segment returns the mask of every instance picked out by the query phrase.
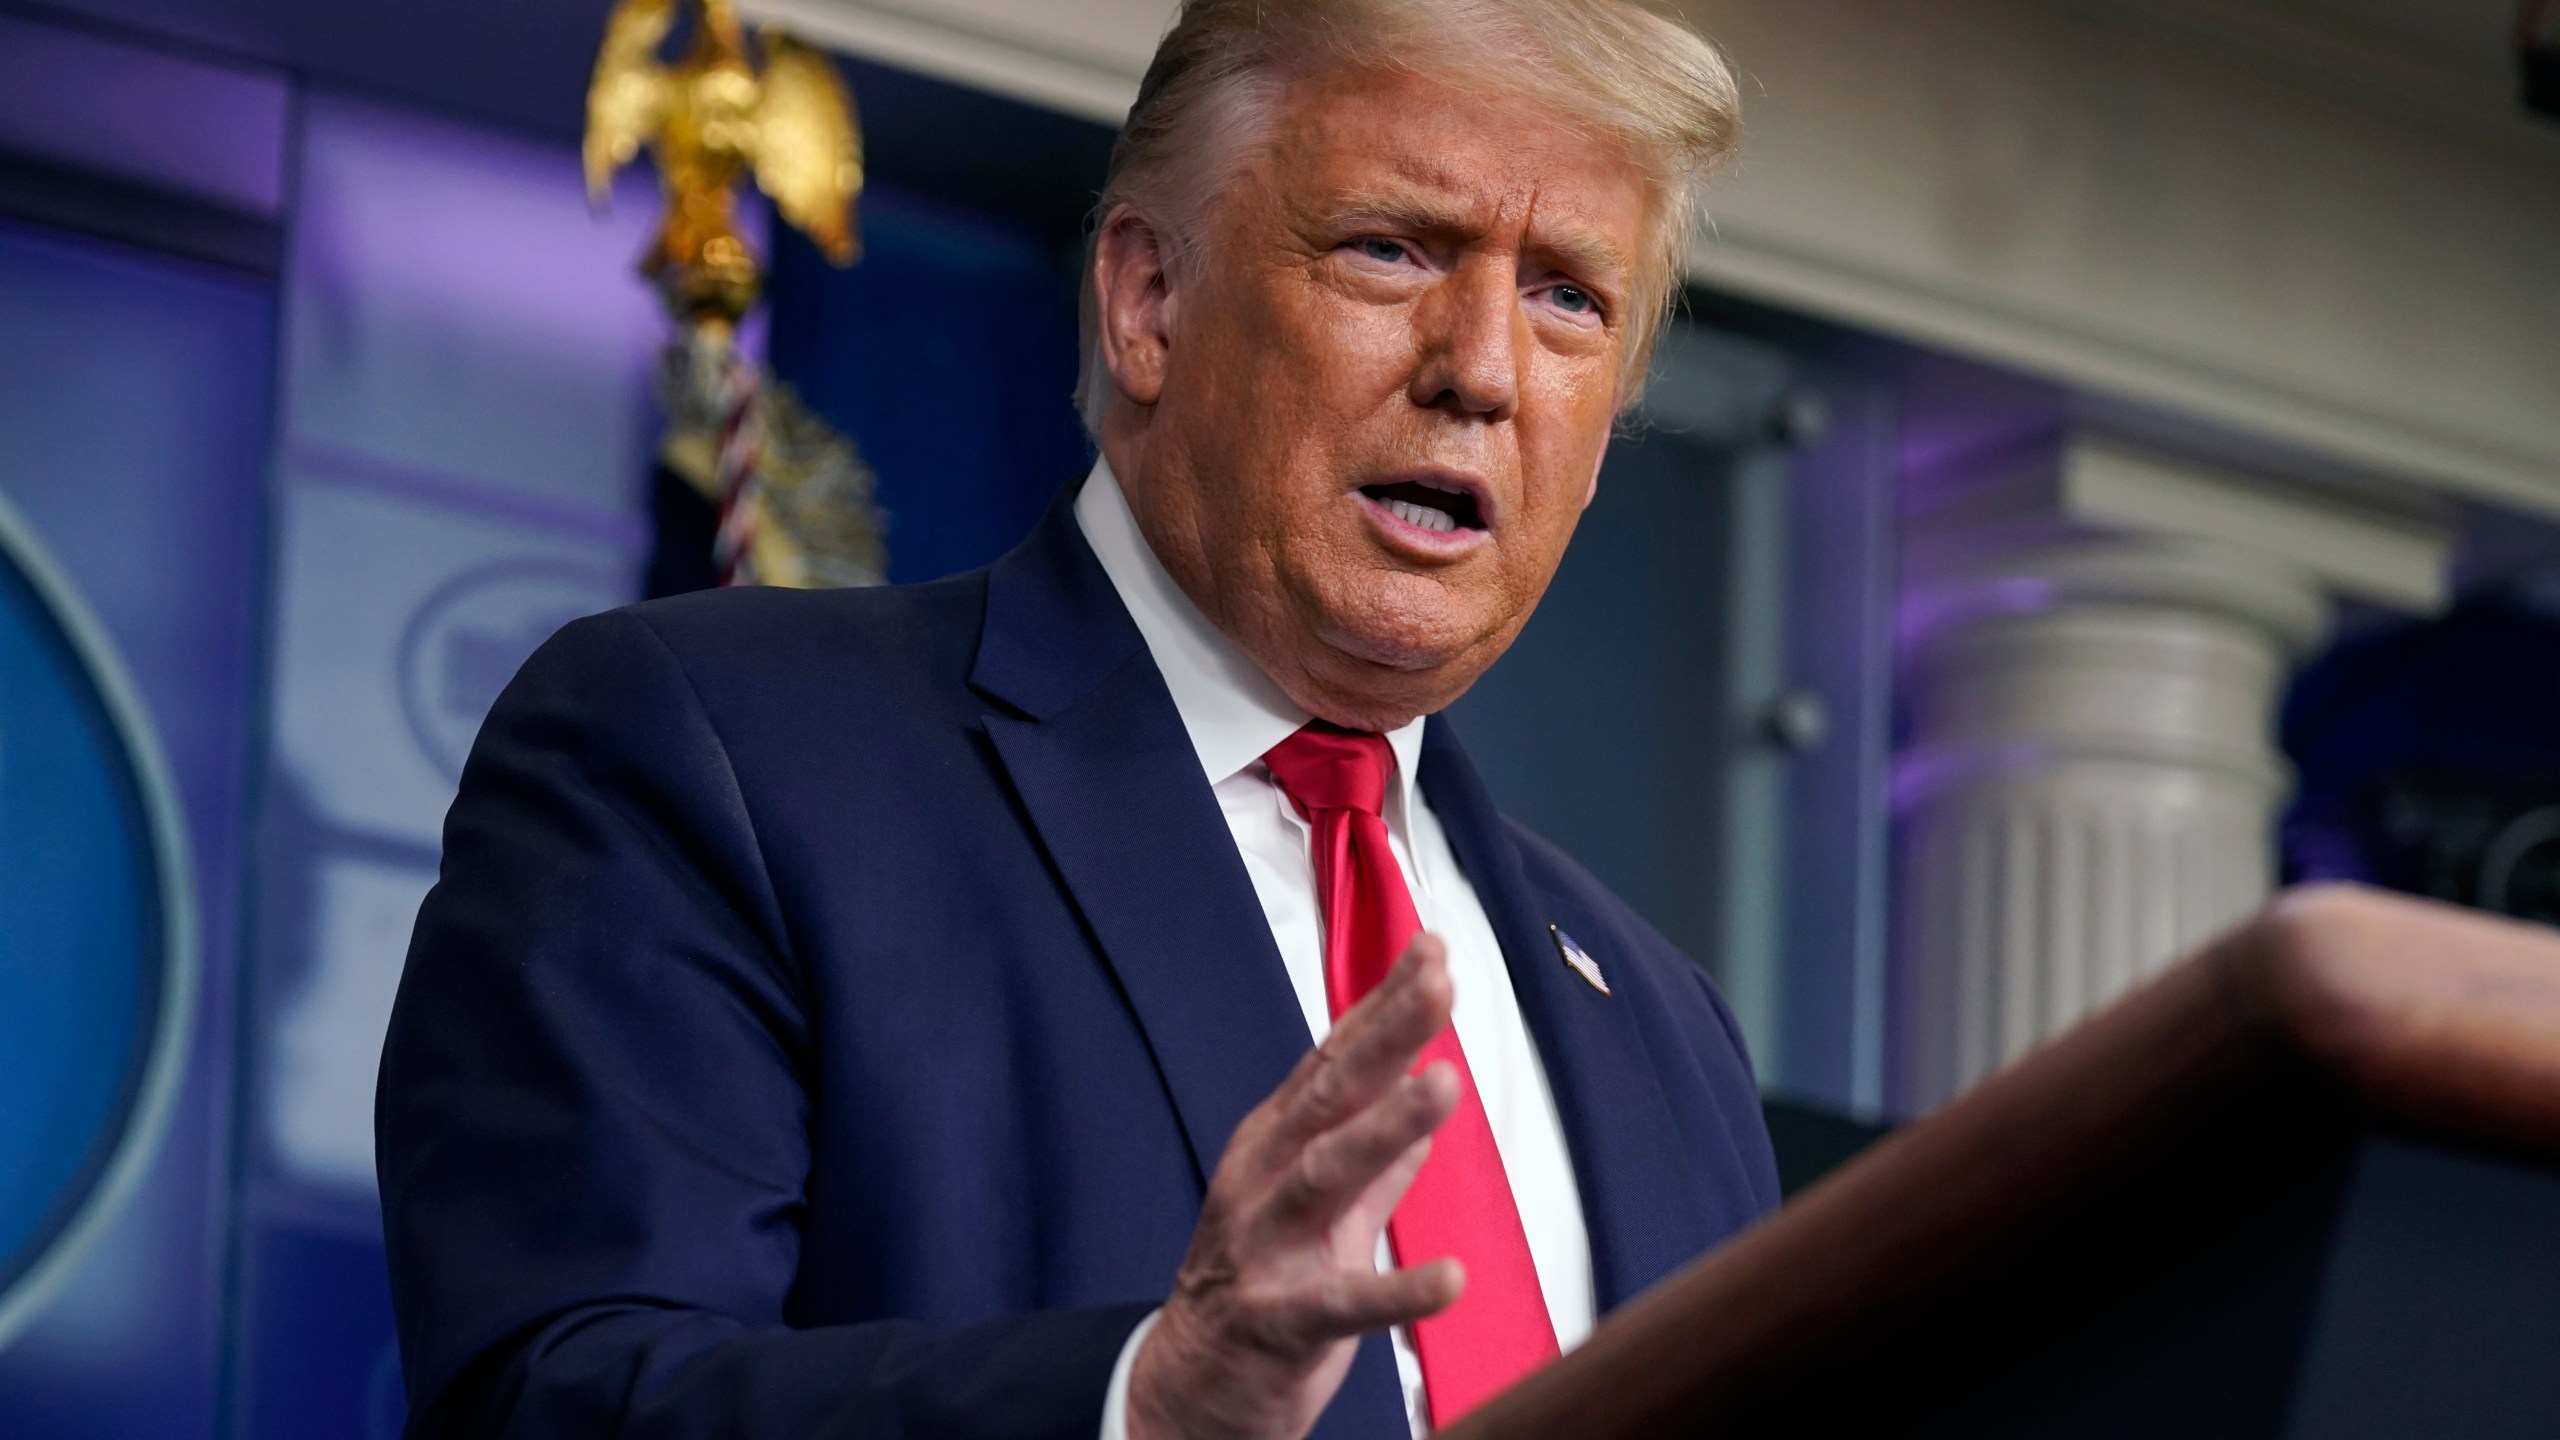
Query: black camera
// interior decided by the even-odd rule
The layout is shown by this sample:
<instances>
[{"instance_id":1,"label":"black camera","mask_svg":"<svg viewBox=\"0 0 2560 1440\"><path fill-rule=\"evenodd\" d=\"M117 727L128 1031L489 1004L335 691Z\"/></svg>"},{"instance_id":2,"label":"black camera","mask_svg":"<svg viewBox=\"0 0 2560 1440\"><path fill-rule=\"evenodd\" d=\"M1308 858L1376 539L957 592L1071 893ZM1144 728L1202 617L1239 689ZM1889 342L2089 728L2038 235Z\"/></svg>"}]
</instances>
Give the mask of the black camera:
<instances>
[{"instance_id":1,"label":"black camera","mask_svg":"<svg viewBox=\"0 0 2560 1440\"><path fill-rule=\"evenodd\" d=\"M2545 118L2560 120L2560 0L2525 0L2518 22L2518 42L2525 102L2529 109Z\"/></svg>"},{"instance_id":2,"label":"black camera","mask_svg":"<svg viewBox=\"0 0 2560 1440\"><path fill-rule=\"evenodd\" d=\"M2560 777L2535 780L2436 770L2411 770L2377 776L2366 792L2361 825L2378 878L2391 887L2527 920L2560 926Z\"/></svg>"}]
</instances>

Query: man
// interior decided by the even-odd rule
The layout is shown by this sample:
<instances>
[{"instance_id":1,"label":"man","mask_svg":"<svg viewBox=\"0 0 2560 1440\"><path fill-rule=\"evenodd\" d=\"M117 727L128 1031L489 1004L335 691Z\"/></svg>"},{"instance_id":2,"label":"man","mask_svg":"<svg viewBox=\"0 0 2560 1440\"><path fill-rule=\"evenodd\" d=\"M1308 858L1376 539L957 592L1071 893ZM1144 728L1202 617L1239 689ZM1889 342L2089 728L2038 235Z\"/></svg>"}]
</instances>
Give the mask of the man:
<instances>
[{"instance_id":1,"label":"man","mask_svg":"<svg viewBox=\"0 0 2560 1440\"><path fill-rule=\"evenodd\" d=\"M1633 394L1688 231L1690 186L1733 142L1732 81L1703 40L1614 0L1190 0L1163 44L1114 159L1088 275L1085 410L1103 459L1021 548L981 574L869 592L734 591L661 602L571 625L527 665L485 726L448 825L443 879L422 912L383 1064L379 1169L416 1436L1402 1437L1446 1423L1582 1336L1610 1308L1774 1204L1774 1172L1735 1027L1700 972L1567 859L1496 814L1439 712L1502 653L1538 601L1593 490L1614 417Z\"/></svg>"}]
</instances>

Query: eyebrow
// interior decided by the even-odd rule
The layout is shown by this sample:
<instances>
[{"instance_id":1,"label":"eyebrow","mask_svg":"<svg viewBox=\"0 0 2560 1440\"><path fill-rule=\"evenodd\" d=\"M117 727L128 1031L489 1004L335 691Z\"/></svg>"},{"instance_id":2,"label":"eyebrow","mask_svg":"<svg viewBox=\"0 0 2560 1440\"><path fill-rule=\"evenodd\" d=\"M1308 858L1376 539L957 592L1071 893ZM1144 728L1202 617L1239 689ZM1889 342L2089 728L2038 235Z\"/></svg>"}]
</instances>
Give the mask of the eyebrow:
<instances>
[{"instance_id":1,"label":"eyebrow","mask_svg":"<svg viewBox=\"0 0 2560 1440\"><path fill-rule=\"evenodd\" d=\"M1375 221L1388 227L1419 233L1460 233L1473 227L1456 209L1429 197L1399 190L1361 190L1340 195L1331 207L1339 219ZM1608 238L1576 225L1552 231L1533 226L1530 248L1555 256L1568 270L1624 284L1634 266L1625 252Z\"/></svg>"},{"instance_id":2,"label":"eyebrow","mask_svg":"<svg viewBox=\"0 0 2560 1440\"><path fill-rule=\"evenodd\" d=\"M1373 220L1391 227L1421 232L1453 232L1468 229L1467 223L1455 209L1432 199L1402 191L1360 190L1337 196L1330 207L1338 218L1348 220Z\"/></svg>"},{"instance_id":3,"label":"eyebrow","mask_svg":"<svg viewBox=\"0 0 2560 1440\"><path fill-rule=\"evenodd\" d=\"M1552 253L1571 271L1585 275L1605 278L1608 282L1622 285L1629 282L1634 272L1633 262L1618 246L1605 237L1579 227L1573 227L1537 238L1536 248Z\"/></svg>"}]
</instances>

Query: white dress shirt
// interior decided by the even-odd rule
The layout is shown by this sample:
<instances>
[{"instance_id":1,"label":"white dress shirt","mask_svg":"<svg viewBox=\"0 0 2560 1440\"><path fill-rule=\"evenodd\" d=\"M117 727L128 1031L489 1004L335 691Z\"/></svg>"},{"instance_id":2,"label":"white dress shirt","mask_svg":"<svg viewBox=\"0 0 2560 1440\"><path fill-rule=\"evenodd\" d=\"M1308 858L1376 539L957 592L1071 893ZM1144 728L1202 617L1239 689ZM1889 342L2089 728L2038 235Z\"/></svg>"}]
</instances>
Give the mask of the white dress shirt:
<instances>
[{"instance_id":1,"label":"white dress shirt","mask_svg":"<svg viewBox=\"0 0 2560 1440\"><path fill-rule=\"evenodd\" d=\"M1161 672L1243 860L1303 1012L1312 1045L1331 1028L1309 827L1274 783L1260 757L1312 719L1201 613L1153 555L1106 461L1097 464L1074 505L1076 518ZM1587 1337L1595 1321L1591 1266L1583 1213L1560 1118L1489 920L1415 779L1426 717L1387 734L1396 769L1383 813L1393 851L1423 926L1446 943L1454 992L1454 1024L1506 1173L1558 1343L1568 1351ZM1391 1338L1413 1434L1429 1432L1419 1365L1408 1331L1399 1326ZM1125 1440L1128 1373L1152 1317L1123 1346L1106 1401L1101 1440Z\"/></svg>"}]
</instances>

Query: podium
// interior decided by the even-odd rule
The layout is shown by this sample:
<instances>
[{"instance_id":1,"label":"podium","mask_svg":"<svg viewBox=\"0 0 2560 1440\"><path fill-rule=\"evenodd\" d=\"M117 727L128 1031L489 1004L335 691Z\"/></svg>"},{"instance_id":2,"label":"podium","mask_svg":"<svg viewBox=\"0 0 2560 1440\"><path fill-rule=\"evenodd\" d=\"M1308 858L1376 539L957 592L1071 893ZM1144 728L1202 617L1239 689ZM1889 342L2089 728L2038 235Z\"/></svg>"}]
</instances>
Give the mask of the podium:
<instances>
[{"instance_id":1,"label":"podium","mask_svg":"<svg viewBox=\"0 0 2560 1440\"><path fill-rule=\"evenodd\" d=\"M1761 1223L1619 1310L1583 1345L1443 1433L1446 1440L1628 1440L1696 1436L2023 1437L2560 1438L2560 932L2349 887L2321 887L2283 895L2258 917L1928 1118L1896 1132Z\"/></svg>"}]
</instances>

